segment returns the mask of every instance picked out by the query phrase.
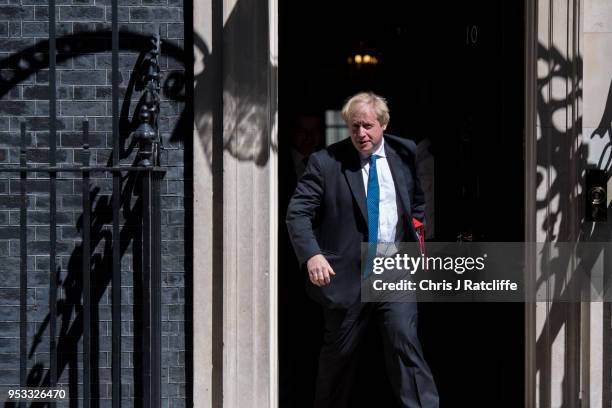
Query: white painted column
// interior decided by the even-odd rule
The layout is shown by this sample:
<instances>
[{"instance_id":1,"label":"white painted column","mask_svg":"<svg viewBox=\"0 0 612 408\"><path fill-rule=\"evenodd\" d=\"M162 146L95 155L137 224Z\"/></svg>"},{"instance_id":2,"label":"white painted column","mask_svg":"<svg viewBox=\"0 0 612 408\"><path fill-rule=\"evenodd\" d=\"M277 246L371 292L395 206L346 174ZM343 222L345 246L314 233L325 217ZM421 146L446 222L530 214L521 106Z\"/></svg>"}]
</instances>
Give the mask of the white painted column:
<instances>
[{"instance_id":1,"label":"white painted column","mask_svg":"<svg viewBox=\"0 0 612 408\"><path fill-rule=\"evenodd\" d=\"M567 281L580 265L581 260L573 251L555 249L555 243L576 241L585 242L601 236L596 230L610 226L585 223L583 188L586 167L599 167L606 152L605 147L611 136L608 129L605 135L592 137L600 123L608 100L612 77L612 4L606 0L537 0L537 29L538 45L537 62L537 96L536 156L526 155L535 159L537 168L535 198L540 209L535 211L536 203L525 205L535 213L535 228L531 237L539 242L550 243L550 250L537 259L536 278L542 277L550 260L565 265L567 272L549 279L538 288L543 293L563 289ZM610 345L604 343L604 330L612 323L604 320L604 303L563 304L550 302L538 302L533 309L528 308L527 321L533 317L535 321L535 339L540 347L528 346L529 357L535 361L535 377L529 379L535 388L535 396L527 406L548 407L603 407L605 389L611 386L603 381L610 376L604 373L604 352ZM603 268L602 259L595 259L592 265L592 272Z\"/></svg>"},{"instance_id":2,"label":"white painted column","mask_svg":"<svg viewBox=\"0 0 612 408\"><path fill-rule=\"evenodd\" d=\"M584 72L583 129L585 145L588 153L586 160L590 167L604 169L612 154L609 146L606 150L606 144L612 140L608 123L608 131L597 129L602 121L606 105L612 104L612 100L609 100L612 87L612 3L604 0L584 0L583 38ZM590 400L590 407L604 407L604 392L610 397L610 373L603 372L612 368L603 362L605 357L610 355L609 349L611 345L604 343L604 330L609 328L612 322L604 320L605 312L604 308L610 306L600 302L586 305L590 323L587 332L590 350L585 356L590 380L584 391ZM607 236L610 237L610 220L605 224L594 225L593 233L607 231ZM595 261L595 267L603 269L604 253ZM612 196L612 184L609 179L607 189L609 207ZM609 399L605 404L610 404Z\"/></svg>"},{"instance_id":3,"label":"white painted column","mask_svg":"<svg viewBox=\"0 0 612 408\"><path fill-rule=\"evenodd\" d=\"M560 248L555 243L579 240L582 217L582 207L578 198L584 164L579 155L582 143L582 130L580 124L581 101L576 92L583 86L579 74L581 36L580 32L581 10L580 0L537 0L537 61L530 61L537 64L536 108L537 112L536 174L527 175L538 180L535 199L539 208L535 216L534 239L540 243L546 243L545 250L537 254L536 267L536 279L542 278L552 271L547 269L552 264L556 265L554 277L542 280L536 291L549 300L553 293L565 291L577 264L575 254L566 247ZM563 303L547 301L535 303L535 336L540 348L531 348L535 362L535 400L533 406L544 408L563 406L578 407L581 395L580 304Z\"/></svg>"},{"instance_id":4,"label":"white painted column","mask_svg":"<svg viewBox=\"0 0 612 408\"><path fill-rule=\"evenodd\" d=\"M194 108L195 112L193 134L193 175L194 208L193 245L194 250L193 273L193 361L193 394L195 407L214 407L212 394L213 358L212 328L213 324L213 263L213 232L212 228L213 208L213 178L211 162L212 158L212 90L206 89L210 80L204 81L211 76L211 61L205 59L206 55L216 51L212 49L212 17L211 2L208 0L195 2L193 13L194 39Z\"/></svg>"},{"instance_id":5,"label":"white painted column","mask_svg":"<svg viewBox=\"0 0 612 408\"><path fill-rule=\"evenodd\" d=\"M195 179L194 290L195 348L194 355L195 405L205 407L273 407L277 405L276 285L277 241L277 155L276 140L277 94L276 70L277 40L276 2L249 0L205 0L194 4L194 25L210 54L204 61L202 75L198 75L199 64L196 57L196 99L194 103L197 141L194 154Z\"/></svg>"}]
</instances>

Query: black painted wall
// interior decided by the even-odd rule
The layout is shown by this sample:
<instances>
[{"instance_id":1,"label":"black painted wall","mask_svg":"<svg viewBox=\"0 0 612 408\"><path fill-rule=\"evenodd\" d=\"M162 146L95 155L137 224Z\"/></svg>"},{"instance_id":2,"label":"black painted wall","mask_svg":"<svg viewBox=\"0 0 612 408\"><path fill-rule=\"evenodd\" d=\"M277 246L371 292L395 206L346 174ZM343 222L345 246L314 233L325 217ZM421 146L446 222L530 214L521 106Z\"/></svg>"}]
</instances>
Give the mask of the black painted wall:
<instances>
[{"instance_id":1,"label":"black painted wall","mask_svg":"<svg viewBox=\"0 0 612 408\"><path fill-rule=\"evenodd\" d=\"M185 56L183 52L184 24L183 0L119 0L120 43L120 126L122 141L121 162L128 165L133 162L137 148L131 144L130 133L136 125L134 110L141 92L134 70L151 34L159 31L163 42L161 62L164 88L159 127L163 140L162 165L168 169L162 183L162 394L165 407L188 406L190 345L190 307L185 305L185 292L190 291L185 240L186 235L184 137L192 132L184 102ZM82 120L89 120L91 164L108 166L112 151L111 86L111 0L57 0L56 12L57 50L57 160L60 165L81 164ZM0 0L0 166L19 163L19 122L25 121L27 129L28 160L32 163L48 163L49 141L49 0ZM81 253L82 203L80 175L59 173L57 185L57 258L59 285L57 303L58 379L73 399L82 397ZM49 365L49 184L48 175L41 173L28 181L28 382L30 386L46 384ZM94 373L93 397L100 401L100 406L111 406L111 266L112 218L111 205L112 179L95 173L90 194L92 201L92 226L93 332L92 354ZM19 187L18 174L0 173L0 386L19 384ZM142 388L137 377L141 370L140 321L138 226L141 215L137 179L125 177L122 184L121 234L122 248L122 392L125 406L139 406ZM81 406L68 401L58 406Z\"/></svg>"}]
</instances>

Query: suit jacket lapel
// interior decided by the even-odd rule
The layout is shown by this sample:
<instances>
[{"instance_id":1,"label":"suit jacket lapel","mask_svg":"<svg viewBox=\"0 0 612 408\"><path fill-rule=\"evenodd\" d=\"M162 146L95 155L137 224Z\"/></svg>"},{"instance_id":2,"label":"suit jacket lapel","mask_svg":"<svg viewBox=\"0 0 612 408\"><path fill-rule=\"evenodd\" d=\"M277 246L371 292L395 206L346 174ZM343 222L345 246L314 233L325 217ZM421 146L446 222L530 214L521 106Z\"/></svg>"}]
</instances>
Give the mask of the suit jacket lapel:
<instances>
[{"instance_id":1,"label":"suit jacket lapel","mask_svg":"<svg viewBox=\"0 0 612 408\"><path fill-rule=\"evenodd\" d=\"M367 224L367 218L366 197L362 173L361 164L359 159L359 155L352 145L349 148L353 150L349 155L347 162L344 168L344 173L350 188L352 194Z\"/></svg>"},{"instance_id":2,"label":"suit jacket lapel","mask_svg":"<svg viewBox=\"0 0 612 408\"><path fill-rule=\"evenodd\" d=\"M398 192L400 200L400 204L403 208L405 214L409 214L411 206L410 201L410 197L408 191L408 182L406 178L405 173L402 168L401 159L395 150L391 147L390 143L385 143L385 151L394 182L396 192Z\"/></svg>"},{"instance_id":3,"label":"suit jacket lapel","mask_svg":"<svg viewBox=\"0 0 612 408\"><path fill-rule=\"evenodd\" d=\"M360 160L357 151L350 145L351 151L344 167L344 173L353 196L358 205L362 215L367 224L367 218L366 197ZM395 150L389 143L385 143L385 150L395 186L396 192L398 192L400 204L404 214L409 214L411 206L408 190L408 182L405 174L402 168L401 159Z\"/></svg>"}]
</instances>

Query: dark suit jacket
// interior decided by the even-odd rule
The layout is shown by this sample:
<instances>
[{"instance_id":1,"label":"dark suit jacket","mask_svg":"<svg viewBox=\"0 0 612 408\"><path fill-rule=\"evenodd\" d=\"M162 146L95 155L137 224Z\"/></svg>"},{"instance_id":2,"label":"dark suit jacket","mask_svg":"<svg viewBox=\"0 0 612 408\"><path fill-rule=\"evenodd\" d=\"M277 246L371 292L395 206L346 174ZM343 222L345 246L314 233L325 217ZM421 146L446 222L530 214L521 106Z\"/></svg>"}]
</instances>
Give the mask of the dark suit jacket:
<instances>
[{"instance_id":1,"label":"dark suit jacket","mask_svg":"<svg viewBox=\"0 0 612 408\"><path fill-rule=\"evenodd\" d=\"M311 297L324 306L332 308L345 308L360 300L360 283L361 243L367 241L367 217L366 198L359 154L348 138L312 155L291 199L287 212L286 221L291 240L300 264L304 267L307 260L317 254L323 254L336 274L329 285L319 287L309 282L306 287ZM413 216L424 222L424 195L417 177L415 160L416 146L412 141L385 134L385 151L395 186L399 220L397 228L397 241L416 241L417 237L411 221Z\"/></svg>"}]
</instances>

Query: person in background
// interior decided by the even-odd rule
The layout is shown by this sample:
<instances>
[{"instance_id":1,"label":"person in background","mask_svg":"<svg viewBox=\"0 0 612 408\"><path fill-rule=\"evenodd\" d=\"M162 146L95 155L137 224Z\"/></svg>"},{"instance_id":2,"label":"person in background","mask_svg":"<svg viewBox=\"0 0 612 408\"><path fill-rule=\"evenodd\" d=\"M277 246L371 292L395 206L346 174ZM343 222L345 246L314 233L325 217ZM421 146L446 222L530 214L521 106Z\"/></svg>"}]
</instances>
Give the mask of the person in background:
<instances>
[{"instance_id":1,"label":"person in background","mask_svg":"<svg viewBox=\"0 0 612 408\"><path fill-rule=\"evenodd\" d=\"M279 317L279 408L311 408L313 404L318 355L321 347L320 332L322 328L321 308L308 297L304 290L305 280L290 242L285 223L280 223L279 228L279 272L278 293ZM281 142L288 142L280 146L279 165L279 200L280 218L284 219L289 201L312 153L323 148L324 134L323 114L309 108L304 108L292 115L288 113L286 126L281 133Z\"/></svg>"}]
</instances>

